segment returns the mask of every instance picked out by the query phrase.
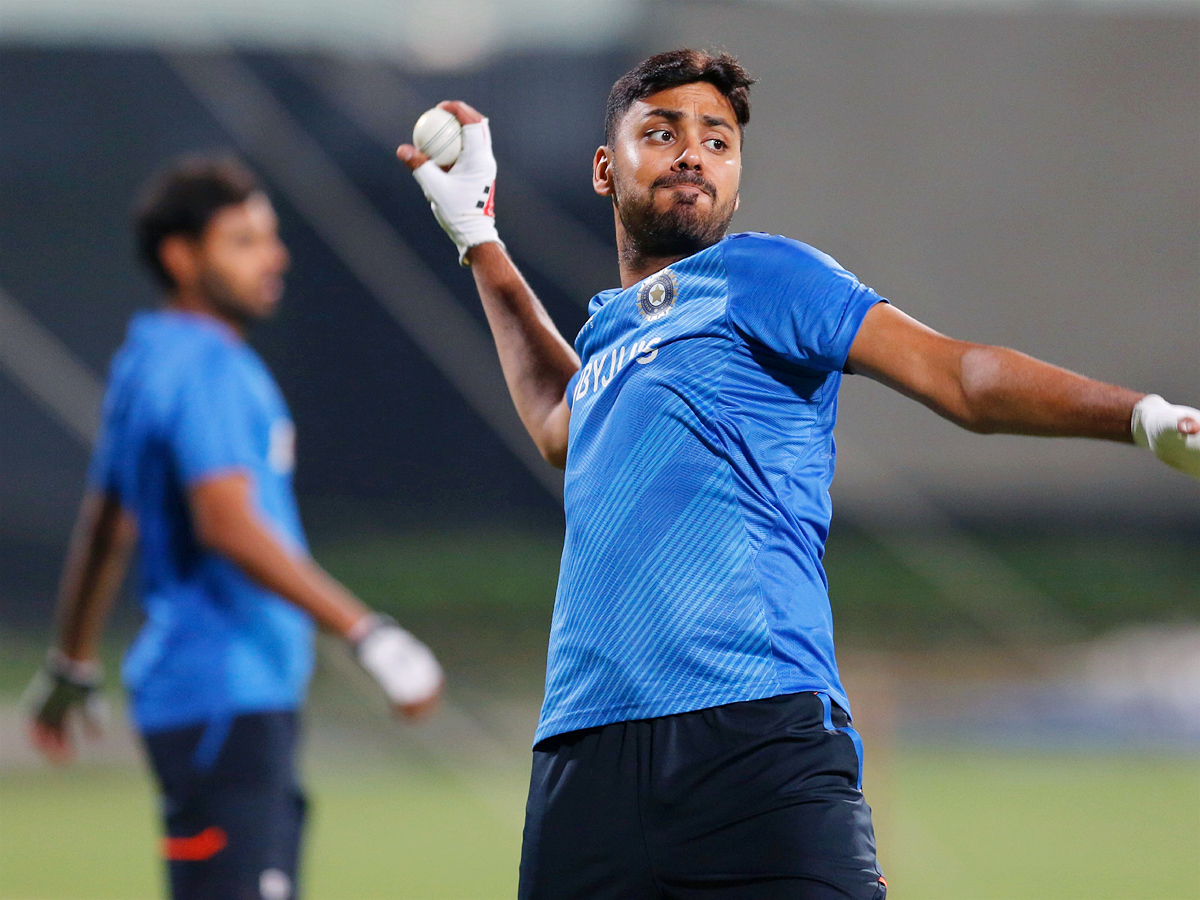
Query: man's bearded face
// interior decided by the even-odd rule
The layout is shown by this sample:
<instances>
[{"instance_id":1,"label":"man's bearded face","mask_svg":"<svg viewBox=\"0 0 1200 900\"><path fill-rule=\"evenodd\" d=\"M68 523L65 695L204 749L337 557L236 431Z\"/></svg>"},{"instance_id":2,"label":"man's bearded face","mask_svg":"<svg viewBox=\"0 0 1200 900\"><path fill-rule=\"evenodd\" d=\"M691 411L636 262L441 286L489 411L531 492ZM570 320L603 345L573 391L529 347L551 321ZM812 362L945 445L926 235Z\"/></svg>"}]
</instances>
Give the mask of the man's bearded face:
<instances>
[{"instance_id":1,"label":"man's bearded face","mask_svg":"<svg viewBox=\"0 0 1200 900\"><path fill-rule=\"evenodd\" d=\"M196 266L196 289L210 307L223 317L244 326L273 314L283 292L283 275L289 265L289 256L278 235L278 219L269 201L263 194L254 194L243 203L225 207L218 211L193 249Z\"/></svg>"},{"instance_id":2,"label":"man's bearded face","mask_svg":"<svg viewBox=\"0 0 1200 900\"><path fill-rule=\"evenodd\" d=\"M598 165L607 158L609 180L605 183L602 167L597 169L596 189L612 197L627 251L646 256L688 256L722 239L737 208L741 166L741 133L730 101L708 82L697 82L661 91L634 103L622 119L611 146L598 151Z\"/></svg>"},{"instance_id":3,"label":"man's bearded face","mask_svg":"<svg viewBox=\"0 0 1200 900\"><path fill-rule=\"evenodd\" d=\"M718 194L718 188L700 173L681 171L658 176L646 189L640 189L634 179L625 179L619 166L615 170L616 203L617 211L628 236L641 252L652 256L690 255L716 243L724 237L737 206L737 194L721 199ZM690 186L688 191L673 190L682 185ZM706 195L708 202L699 202Z\"/></svg>"}]
</instances>

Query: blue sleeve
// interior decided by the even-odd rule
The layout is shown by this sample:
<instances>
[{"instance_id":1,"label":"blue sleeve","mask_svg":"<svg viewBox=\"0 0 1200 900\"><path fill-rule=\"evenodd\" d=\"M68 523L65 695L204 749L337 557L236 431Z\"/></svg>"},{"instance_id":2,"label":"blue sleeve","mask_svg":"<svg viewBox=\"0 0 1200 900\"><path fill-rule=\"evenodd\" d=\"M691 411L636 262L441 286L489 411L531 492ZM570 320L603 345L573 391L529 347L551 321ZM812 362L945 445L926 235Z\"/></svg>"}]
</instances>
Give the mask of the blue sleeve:
<instances>
[{"instance_id":1,"label":"blue sleeve","mask_svg":"<svg viewBox=\"0 0 1200 900\"><path fill-rule=\"evenodd\" d=\"M189 486L217 474L241 470L253 470L258 459L255 446L250 388L244 373L228 353L213 353L203 363L190 366L181 383L169 438L182 484Z\"/></svg>"},{"instance_id":2,"label":"blue sleeve","mask_svg":"<svg viewBox=\"0 0 1200 900\"><path fill-rule=\"evenodd\" d=\"M723 244L728 281L730 322L742 337L805 367L823 371L839 371L844 368L850 348L868 310L883 299L828 256L803 243L776 236L749 234L733 236Z\"/></svg>"}]
</instances>

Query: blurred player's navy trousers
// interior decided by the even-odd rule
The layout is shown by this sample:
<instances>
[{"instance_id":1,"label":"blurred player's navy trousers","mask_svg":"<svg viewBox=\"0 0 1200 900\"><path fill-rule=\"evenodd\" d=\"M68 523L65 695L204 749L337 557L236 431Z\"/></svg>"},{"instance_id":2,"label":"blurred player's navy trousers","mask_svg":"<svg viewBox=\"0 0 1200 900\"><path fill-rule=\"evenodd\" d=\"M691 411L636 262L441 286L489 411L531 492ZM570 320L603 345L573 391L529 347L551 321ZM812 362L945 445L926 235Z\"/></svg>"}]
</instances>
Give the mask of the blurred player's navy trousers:
<instances>
[{"instance_id":1,"label":"blurred player's navy trousers","mask_svg":"<svg viewBox=\"0 0 1200 900\"><path fill-rule=\"evenodd\" d=\"M166 835L163 845L174 900L294 900L297 896L297 869L306 802L296 777L295 762L299 725L296 711L277 711L239 715L180 729L144 734L143 738L161 788Z\"/></svg>"},{"instance_id":2,"label":"blurred player's navy trousers","mask_svg":"<svg viewBox=\"0 0 1200 900\"><path fill-rule=\"evenodd\" d=\"M845 712L819 694L803 693L738 703L669 716L611 724L551 737L535 746L521 864L519 898L527 900L884 900L887 888L877 862L870 810L862 797L860 747Z\"/></svg>"}]
</instances>

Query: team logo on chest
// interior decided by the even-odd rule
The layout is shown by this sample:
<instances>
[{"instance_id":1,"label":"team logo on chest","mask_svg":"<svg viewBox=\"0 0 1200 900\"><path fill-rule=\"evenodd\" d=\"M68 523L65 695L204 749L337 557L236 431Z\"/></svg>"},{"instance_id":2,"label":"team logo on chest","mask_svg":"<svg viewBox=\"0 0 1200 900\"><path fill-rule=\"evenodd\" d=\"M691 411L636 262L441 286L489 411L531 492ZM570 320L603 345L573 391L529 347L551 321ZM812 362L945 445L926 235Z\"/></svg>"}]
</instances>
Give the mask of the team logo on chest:
<instances>
[{"instance_id":1,"label":"team logo on chest","mask_svg":"<svg viewBox=\"0 0 1200 900\"><path fill-rule=\"evenodd\" d=\"M665 317L675 305L678 291L674 275L670 270L666 269L650 277L642 284L637 293L637 305L642 316L649 321L654 321Z\"/></svg>"}]
</instances>

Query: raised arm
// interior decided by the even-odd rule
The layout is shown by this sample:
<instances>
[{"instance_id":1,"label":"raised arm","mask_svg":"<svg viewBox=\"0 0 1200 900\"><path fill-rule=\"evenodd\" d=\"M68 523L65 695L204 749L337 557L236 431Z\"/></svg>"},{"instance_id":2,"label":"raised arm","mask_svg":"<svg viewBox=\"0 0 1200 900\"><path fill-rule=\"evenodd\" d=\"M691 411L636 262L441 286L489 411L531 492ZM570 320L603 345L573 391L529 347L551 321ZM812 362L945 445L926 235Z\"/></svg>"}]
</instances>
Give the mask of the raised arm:
<instances>
[{"instance_id":1,"label":"raised arm","mask_svg":"<svg viewBox=\"0 0 1200 900\"><path fill-rule=\"evenodd\" d=\"M565 468L570 412L565 393L569 380L579 368L579 360L573 349L559 333L543 307L499 243L487 243L470 248L467 255L496 345L508 387L519 415L543 457L555 467Z\"/></svg>"},{"instance_id":2,"label":"raised arm","mask_svg":"<svg viewBox=\"0 0 1200 900\"><path fill-rule=\"evenodd\" d=\"M396 154L413 172L434 209L437 220L459 248L461 262L470 265L497 348L506 383L520 417L543 457L558 468L565 467L570 413L565 394L569 380L579 367L579 359L568 342L562 337L534 293L513 264L495 230L492 195L494 191L496 169L485 118L465 103L449 100L438 105L454 114L463 126L463 153L453 167L445 173L411 145L401 145Z\"/></svg>"},{"instance_id":3,"label":"raised arm","mask_svg":"<svg viewBox=\"0 0 1200 900\"><path fill-rule=\"evenodd\" d=\"M879 303L868 312L850 350L846 371L864 374L920 402L958 425L975 432L1094 438L1151 446L1163 460L1200 478L1200 413L1185 407L1172 407L1157 397L1096 381L1006 348L964 342L943 336L889 305Z\"/></svg>"}]
</instances>

